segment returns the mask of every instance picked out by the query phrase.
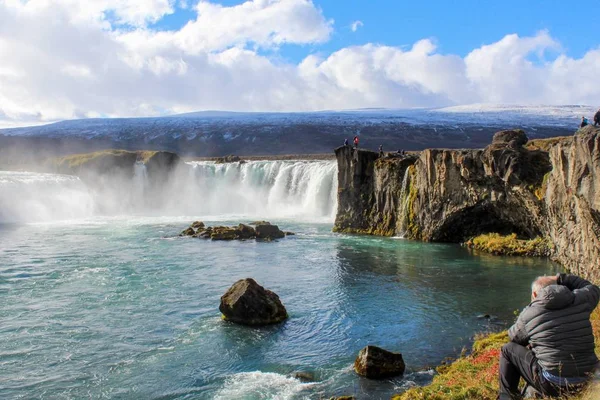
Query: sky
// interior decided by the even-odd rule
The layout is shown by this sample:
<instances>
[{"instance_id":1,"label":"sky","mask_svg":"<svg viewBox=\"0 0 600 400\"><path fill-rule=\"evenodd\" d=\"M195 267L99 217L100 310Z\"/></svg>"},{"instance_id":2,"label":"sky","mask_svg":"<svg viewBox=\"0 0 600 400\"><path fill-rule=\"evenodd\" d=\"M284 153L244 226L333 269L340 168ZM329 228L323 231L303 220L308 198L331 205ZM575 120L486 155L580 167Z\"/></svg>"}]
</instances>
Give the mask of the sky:
<instances>
[{"instance_id":1,"label":"sky","mask_svg":"<svg viewBox=\"0 0 600 400\"><path fill-rule=\"evenodd\" d=\"M0 0L0 127L29 125L75 118L136 116L154 116L205 110L256 111L305 111L380 107L391 108L440 107L470 104L578 104L600 106L600 39L594 19L600 12L600 1L581 0L576 3L559 0L505 0L501 2L474 0L246 0Z\"/></svg>"}]
</instances>

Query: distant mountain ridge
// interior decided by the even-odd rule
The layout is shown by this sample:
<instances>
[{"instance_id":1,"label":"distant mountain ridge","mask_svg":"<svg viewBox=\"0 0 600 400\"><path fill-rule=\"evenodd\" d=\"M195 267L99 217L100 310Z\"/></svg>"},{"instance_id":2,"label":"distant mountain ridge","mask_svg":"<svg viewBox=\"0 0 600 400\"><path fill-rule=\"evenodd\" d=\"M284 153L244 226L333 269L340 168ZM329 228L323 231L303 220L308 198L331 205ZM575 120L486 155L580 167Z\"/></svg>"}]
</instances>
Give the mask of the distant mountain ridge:
<instances>
[{"instance_id":1,"label":"distant mountain ridge","mask_svg":"<svg viewBox=\"0 0 600 400\"><path fill-rule=\"evenodd\" d=\"M360 136L362 147L377 149L380 144L388 151L400 149L419 150L432 147L463 148L485 147L495 131L508 128L523 128L531 138L539 138L572 134L577 128L581 115L592 116L596 109L590 106L525 106L480 104L436 109L409 109L405 110L371 109L340 111L261 113L214 111L196 112L164 117L71 120L40 126L0 129L0 155L6 156L36 151L42 154L59 155L113 148L132 150L163 150L176 152L184 156L220 156L228 154L251 155L304 154L329 153L347 138L351 140L354 135Z\"/></svg>"}]
</instances>

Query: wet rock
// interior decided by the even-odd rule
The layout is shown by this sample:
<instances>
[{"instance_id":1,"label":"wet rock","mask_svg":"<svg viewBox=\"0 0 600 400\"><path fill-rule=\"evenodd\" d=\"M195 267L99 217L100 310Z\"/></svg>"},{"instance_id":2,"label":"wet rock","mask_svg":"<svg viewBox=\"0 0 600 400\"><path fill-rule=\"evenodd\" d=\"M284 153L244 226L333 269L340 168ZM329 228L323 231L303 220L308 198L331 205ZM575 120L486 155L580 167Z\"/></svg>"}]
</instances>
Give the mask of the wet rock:
<instances>
[{"instance_id":1,"label":"wet rock","mask_svg":"<svg viewBox=\"0 0 600 400\"><path fill-rule=\"evenodd\" d=\"M288 231L284 232L285 234L285 236L293 236L296 234L293 232Z\"/></svg>"},{"instance_id":2,"label":"wet rock","mask_svg":"<svg viewBox=\"0 0 600 400\"><path fill-rule=\"evenodd\" d=\"M248 224L251 225L255 225L253 226L260 225L271 225L271 223L267 221L255 221Z\"/></svg>"},{"instance_id":3,"label":"wet rock","mask_svg":"<svg viewBox=\"0 0 600 400\"><path fill-rule=\"evenodd\" d=\"M285 237L285 233L279 229L277 225L272 225L256 225L255 229L256 233L256 237L259 239L268 240L277 239Z\"/></svg>"},{"instance_id":4,"label":"wet rock","mask_svg":"<svg viewBox=\"0 0 600 400\"><path fill-rule=\"evenodd\" d=\"M265 325L277 323L284 321L287 317L287 312L280 300L277 294L264 288L251 278L247 278L238 281L233 285L229 289L221 298L219 309L226 320L237 323L247 325Z\"/></svg>"},{"instance_id":5,"label":"wet rock","mask_svg":"<svg viewBox=\"0 0 600 400\"><path fill-rule=\"evenodd\" d=\"M197 230L199 229L203 229L205 228L205 224L203 222L199 221L196 221L192 223L190 227Z\"/></svg>"},{"instance_id":6,"label":"wet rock","mask_svg":"<svg viewBox=\"0 0 600 400\"><path fill-rule=\"evenodd\" d=\"M375 346L365 346L359 353L355 361L354 366L355 371L360 375L372 379L379 379L401 375L404 373L405 365L402 355L399 353L393 353Z\"/></svg>"},{"instance_id":7,"label":"wet rock","mask_svg":"<svg viewBox=\"0 0 600 400\"><path fill-rule=\"evenodd\" d=\"M355 400L355 397L353 396L340 396L336 397L332 397L328 400Z\"/></svg>"},{"instance_id":8,"label":"wet rock","mask_svg":"<svg viewBox=\"0 0 600 400\"><path fill-rule=\"evenodd\" d=\"M181 232L179 236L191 236L195 235L196 231L192 228L190 227Z\"/></svg>"},{"instance_id":9,"label":"wet rock","mask_svg":"<svg viewBox=\"0 0 600 400\"><path fill-rule=\"evenodd\" d=\"M239 224L238 226L238 230L240 233L240 239L251 239L256 237L256 232L254 228L248 225L243 224Z\"/></svg>"},{"instance_id":10,"label":"wet rock","mask_svg":"<svg viewBox=\"0 0 600 400\"><path fill-rule=\"evenodd\" d=\"M228 227L221 226L212 228L211 236L211 240L226 240L224 241L239 239L240 235L240 231L234 228Z\"/></svg>"}]
</instances>

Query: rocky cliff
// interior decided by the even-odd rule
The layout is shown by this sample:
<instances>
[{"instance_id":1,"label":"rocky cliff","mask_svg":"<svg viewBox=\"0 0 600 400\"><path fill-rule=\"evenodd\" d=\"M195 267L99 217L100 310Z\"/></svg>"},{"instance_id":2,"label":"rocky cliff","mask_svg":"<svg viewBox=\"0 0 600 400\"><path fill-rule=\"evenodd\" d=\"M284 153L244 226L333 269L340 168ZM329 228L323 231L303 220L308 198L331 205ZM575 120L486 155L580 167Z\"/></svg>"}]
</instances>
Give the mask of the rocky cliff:
<instances>
[{"instance_id":1,"label":"rocky cliff","mask_svg":"<svg viewBox=\"0 0 600 400\"><path fill-rule=\"evenodd\" d=\"M600 129L588 126L571 137L556 138L529 142L523 131L504 131L496 133L491 144L482 150L454 150L430 149L407 155L389 155L381 157L376 153L344 147L336 149L339 171L338 211L334 230L339 232L360 233L391 236L398 235L411 239L430 241L460 242L483 233L495 232L505 234L514 233L523 238L546 237L554 244L553 256L568 269L589 277L600 278L600 240Z\"/></svg>"}]
</instances>

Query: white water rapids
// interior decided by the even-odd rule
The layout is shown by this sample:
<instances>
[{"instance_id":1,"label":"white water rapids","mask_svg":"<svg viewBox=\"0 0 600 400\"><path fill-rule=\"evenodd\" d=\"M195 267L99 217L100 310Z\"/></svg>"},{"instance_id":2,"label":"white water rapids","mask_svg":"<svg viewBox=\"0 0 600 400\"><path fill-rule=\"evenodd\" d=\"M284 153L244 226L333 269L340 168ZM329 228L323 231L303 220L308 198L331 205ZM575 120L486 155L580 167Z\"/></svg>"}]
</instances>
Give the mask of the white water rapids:
<instances>
[{"instance_id":1,"label":"white water rapids","mask_svg":"<svg viewBox=\"0 0 600 400\"><path fill-rule=\"evenodd\" d=\"M77 219L98 216L130 215L167 216L244 216L260 218L292 218L304 220L334 220L337 204L337 164L333 161L251 161L244 163L216 164L212 162L188 162L170 173L165 181L154 181L144 165L136 163L133 167L131 179L113 178L104 176L84 181L74 176L25 172L0 171L0 223L53 221Z\"/></svg>"}]
</instances>

